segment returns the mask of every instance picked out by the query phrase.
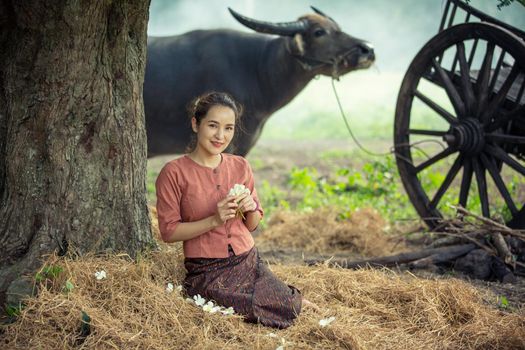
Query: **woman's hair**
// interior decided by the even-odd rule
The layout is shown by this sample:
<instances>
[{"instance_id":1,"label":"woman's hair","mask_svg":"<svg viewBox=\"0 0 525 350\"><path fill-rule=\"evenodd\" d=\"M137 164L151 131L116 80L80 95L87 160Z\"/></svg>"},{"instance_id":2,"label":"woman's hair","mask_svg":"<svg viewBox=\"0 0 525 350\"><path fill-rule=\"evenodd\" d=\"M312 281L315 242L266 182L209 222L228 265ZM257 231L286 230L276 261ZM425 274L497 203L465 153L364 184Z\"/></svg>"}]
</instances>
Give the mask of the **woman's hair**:
<instances>
[{"instance_id":1,"label":"woman's hair","mask_svg":"<svg viewBox=\"0 0 525 350\"><path fill-rule=\"evenodd\" d=\"M190 121L194 116L196 119L197 125L200 125L201 121L205 118L209 110L213 107L218 105L228 107L233 110L235 117L236 130L242 130L240 119L243 112L243 106L227 93L211 91L203 94L193 99L187 107L188 114ZM186 152L191 152L196 147L196 137L193 133ZM230 152L233 150L235 138L238 133L237 131L228 149Z\"/></svg>"}]
</instances>

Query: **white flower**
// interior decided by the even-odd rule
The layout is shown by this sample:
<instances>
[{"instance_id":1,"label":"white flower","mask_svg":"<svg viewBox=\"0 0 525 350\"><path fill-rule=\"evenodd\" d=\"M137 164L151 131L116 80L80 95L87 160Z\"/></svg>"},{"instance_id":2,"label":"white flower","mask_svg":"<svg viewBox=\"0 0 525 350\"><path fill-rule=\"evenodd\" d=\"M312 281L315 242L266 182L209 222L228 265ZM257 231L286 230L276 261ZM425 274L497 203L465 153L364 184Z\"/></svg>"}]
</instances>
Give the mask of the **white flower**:
<instances>
[{"instance_id":1,"label":"white flower","mask_svg":"<svg viewBox=\"0 0 525 350\"><path fill-rule=\"evenodd\" d=\"M182 291L183 287L182 285L178 285L176 288L177 291L180 292Z\"/></svg>"},{"instance_id":2,"label":"white flower","mask_svg":"<svg viewBox=\"0 0 525 350\"><path fill-rule=\"evenodd\" d=\"M172 283L168 283L166 288L166 292L170 293L173 292L174 288L174 285Z\"/></svg>"},{"instance_id":3,"label":"white flower","mask_svg":"<svg viewBox=\"0 0 525 350\"><path fill-rule=\"evenodd\" d=\"M275 333L271 332L266 335L267 336L272 338L276 338L278 337Z\"/></svg>"},{"instance_id":4,"label":"white flower","mask_svg":"<svg viewBox=\"0 0 525 350\"><path fill-rule=\"evenodd\" d=\"M237 196L245 193L249 194L251 193L250 190L243 185L241 184L235 184L234 187L231 188L229 192L229 195L233 196Z\"/></svg>"},{"instance_id":5,"label":"white flower","mask_svg":"<svg viewBox=\"0 0 525 350\"><path fill-rule=\"evenodd\" d=\"M319 324L321 327L325 327L327 326L335 320L335 317L333 316L325 319L321 319L319 322Z\"/></svg>"},{"instance_id":6,"label":"white flower","mask_svg":"<svg viewBox=\"0 0 525 350\"><path fill-rule=\"evenodd\" d=\"M194 303L194 300L193 299L188 297L189 298L184 299L189 303Z\"/></svg>"},{"instance_id":7,"label":"white flower","mask_svg":"<svg viewBox=\"0 0 525 350\"><path fill-rule=\"evenodd\" d=\"M233 315L235 312L233 308L234 307L227 307L229 308L222 309L220 310L222 314L227 315Z\"/></svg>"},{"instance_id":8,"label":"white flower","mask_svg":"<svg viewBox=\"0 0 525 350\"><path fill-rule=\"evenodd\" d=\"M206 300L199 295L201 294L198 294L193 297L193 298L195 302L195 303L197 306L201 306L202 307L206 302Z\"/></svg>"},{"instance_id":9,"label":"white flower","mask_svg":"<svg viewBox=\"0 0 525 350\"><path fill-rule=\"evenodd\" d=\"M101 280L106 278L107 276L105 271L103 270L95 272L95 276L97 280Z\"/></svg>"},{"instance_id":10,"label":"white flower","mask_svg":"<svg viewBox=\"0 0 525 350\"><path fill-rule=\"evenodd\" d=\"M202 308L203 308L203 311L208 312L210 312L211 313L214 307L214 305L212 301L208 301Z\"/></svg>"}]
</instances>

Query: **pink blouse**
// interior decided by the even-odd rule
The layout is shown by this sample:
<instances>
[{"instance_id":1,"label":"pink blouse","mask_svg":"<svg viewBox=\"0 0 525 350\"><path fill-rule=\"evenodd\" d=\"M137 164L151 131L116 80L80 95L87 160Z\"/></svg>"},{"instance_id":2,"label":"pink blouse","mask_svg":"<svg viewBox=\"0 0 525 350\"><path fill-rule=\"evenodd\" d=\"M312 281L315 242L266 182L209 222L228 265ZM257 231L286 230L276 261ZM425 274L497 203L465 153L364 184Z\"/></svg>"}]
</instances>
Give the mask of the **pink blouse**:
<instances>
[{"instance_id":1,"label":"pink blouse","mask_svg":"<svg viewBox=\"0 0 525 350\"><path fill-rule=\"evenodd\" d=\"M247 160L240 156L222 153L222 162L214 169L200 165L186 155L169 162L162 169L156 181L157 209L160 231L163 239L182 222L190 222L200 220L215 214L217 203L228 195L229 190L236 184L243 184L249 189L255 201L260 204L255 188L252 170ZM185 257L224 258L228 257L228 243L232 246L234 253L238 255L250 250L254 245L253 237L243 222L241 217L229 220L223 225L202 234L192 239L183 242L184 253ZM259 204L259 211L263 216L263 211Z\"/></svg>"}]
</instances>

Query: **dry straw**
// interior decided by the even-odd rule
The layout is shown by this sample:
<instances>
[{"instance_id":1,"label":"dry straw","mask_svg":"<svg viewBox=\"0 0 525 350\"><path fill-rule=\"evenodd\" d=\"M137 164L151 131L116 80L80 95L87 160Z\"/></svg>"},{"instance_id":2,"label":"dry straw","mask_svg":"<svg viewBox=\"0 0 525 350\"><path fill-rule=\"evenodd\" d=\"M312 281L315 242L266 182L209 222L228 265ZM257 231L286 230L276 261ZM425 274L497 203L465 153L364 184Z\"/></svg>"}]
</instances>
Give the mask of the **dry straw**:
<instances>
[{"instance_id":1,"label":"dry straw","mask_svg":"<svg viewBox=\"0 0 525 350\"><path fill-rule=\"evenodd\" d=\"M386 223L376 210L368 208L363 208L352 213L349 219L337 220L337 210L321 209L307 213L279 212L273 215L266 230L257 237L257 244L282 248L284 247L303 250L308 252L336 254L341 252L348 253L356 253L366 256L377 256L391 253L405 247L396 243L394 237L385 234Z\"/></svg>"},{"instance_id":2,"label":"dry straw","mask_svg":"<svg viewBox=\"0 0 525 350\"><path fill-rule=\"evenodd\" d=\"M514 349L525 348L525 314L521 309L507 314L486 303L495 303L496 296L480 292L465 282L457 280L425 280L408 275L398 275L387 270L345 270L319 266L313 267L271 265L271 269L285 282L297 286L307 298L320 306L321 311L305 310L293 326L285 330L276 330L242 322L241 317L207 313L189 302L176 290L170 293L166 291L166 283L181 284L184 276L183 259L180 244L169 246L161 243L159 251L149 253L134 261L125 255L72 257L66 258L48 257L47 266L61 266L64 270L57 276L42 283L37 297L27 300L27 305L16 322L4 328L0 337L0 344L3 349L274 349L284 343L284 349ZM89 315L89 334L82 337L82 311ZM326 327L319 326L319 319L334 315L336 320ZM101 270L106 271L107 277L98 281L93 274ZM75 286L69 292L64 289L67 280ZM275 333L277 337L268 336L270 332Z\"/></svg>"}]
</instances>

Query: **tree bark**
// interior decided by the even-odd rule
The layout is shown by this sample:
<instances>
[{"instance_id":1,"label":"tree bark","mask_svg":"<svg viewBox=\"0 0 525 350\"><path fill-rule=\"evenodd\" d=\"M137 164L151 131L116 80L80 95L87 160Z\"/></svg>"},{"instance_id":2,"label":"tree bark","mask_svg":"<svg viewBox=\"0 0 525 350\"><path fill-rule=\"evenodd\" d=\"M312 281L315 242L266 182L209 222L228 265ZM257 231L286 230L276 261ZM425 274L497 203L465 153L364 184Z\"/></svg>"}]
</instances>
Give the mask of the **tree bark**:
<instances>
[{"instance_id":1,"label":"tree bark","mask_svg":"<svg viewBox=\"0 0 525 350\"><path fill-rule=\"evenodd\" d=\"M146 36L149 0L51 1L36 1L0 0L0 42L2 49L0 55L0 242L0 302L28 288L30 281L20 276L33 273L40 265L42 255L56 251L64 255L68 250L82 255L87 252L122 251L134 256L140 251L153 245L146 199L146 137L142 91L146 53Z\"/></svg>"}]
</instances>

